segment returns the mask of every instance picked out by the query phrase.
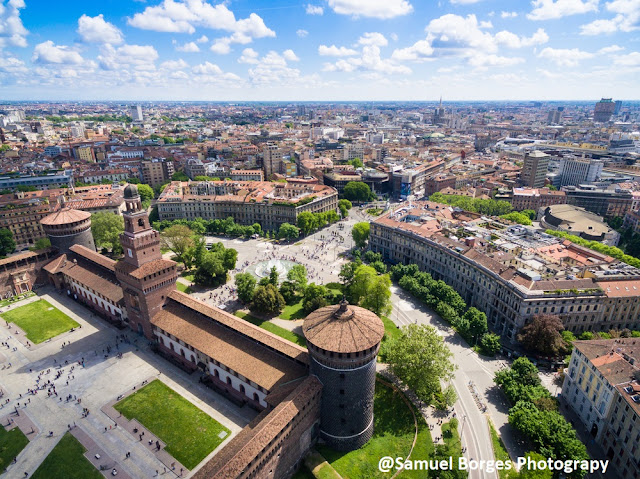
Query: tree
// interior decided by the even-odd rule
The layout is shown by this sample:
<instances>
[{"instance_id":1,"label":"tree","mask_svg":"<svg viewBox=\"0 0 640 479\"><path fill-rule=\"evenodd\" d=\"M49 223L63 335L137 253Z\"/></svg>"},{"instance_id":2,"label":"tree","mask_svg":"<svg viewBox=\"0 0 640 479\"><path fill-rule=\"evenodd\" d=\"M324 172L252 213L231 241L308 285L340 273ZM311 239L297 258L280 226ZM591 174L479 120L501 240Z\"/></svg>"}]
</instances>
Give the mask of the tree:
<instances>
[{"instance_id":1,"label":"tree","mask_svg":"<svg viewBox=\"0 0 640 479\"><path fill-rule=\"evenodd\" d=\"M540 461L546 461L545 457L532 451L526 453L527 462L521 469L519 472L519 479L553 479L553 471L548 469L541 470L534 468L529 469L526 465L529 464L529 460L534 461L536 464Z\"/></svg>"},{"instance_id":2,"label":"tree","mask_svg":"<svg viewBox=\"0 0 640 479\"><path fill-rule=\"evenodd\" d=\"M329 293L328 289L321 285L317 285L314 283L310 283L304 291L303 300L303 311L307 314L319 308L327 305L328 303L326 298Z\"/></svg>"},{"instance_id":3,"label":"tree","mask_svg":"<svg viewBox=\"0 0 640 479\"><path fill-rule=\"evenodd\" d=\"M146 184L141 183L137 185L139 195L140 195L141 200L143 203L148 201L149 203L154 197L154 192L152 187Z\"/></svg>"},{"instance_id":4,"label":"tree","mask_svg":"<svg viewBox=\"0 0 640 479\"><path fill-rule=\"evenodd\" d=\"M91 219L92 224L91 229L95 244L100 248L105 248L112 251L115 254L122 254L122 248L119 237L124 230L124 217L107 212L92 214Z\"/></svg>"},{"instance_id":5,"label":"tree","mask_svg":"<svg viewBox=\"0 0 640 479\"><path fill-rule=\"evenodd\" d=\"M359 304L361 300L369 294L369 290L372 285L373 281L377 276L377 273L374 268L368 265L361 264L355 269L351 285L346 289L347 297L352 304Z\"/></svg>"},{"instance_id":6,"label":"tree","mask_svg":"<svg viewBox=\"0 0 640 479\"><path fill-rule=\"evenodd\" d=\"M354 168L362 168L364 165L363 161L359 158L354 158L353 160L347 161L347 164L354 166Z\"/></svg>"},{"instance_id":7,"label":"tree","mask_svg":"<svg viewBox=\"0 0 640 479\"><path fill-rule=\"evenodd\" d=\"M29 249L31 249L34 251L42 250L50 247L51 245L51 241L46 237L37 240L33 247Z\"/></svg>"},{"instance_id":8,"label":"tree","mask_svg":"<svg viewBox=\"0 0 640 479\"><path fill-rule=\"evenodd\" d=\"M425 325L412 325L401 327L401 334L396 338L385 343L385 354L391 371L411 389L415 392L418 397L425 402L429 403L433 400L434 396L440 389L440 381L446 381L451 380L456 366L451 362L452 354L444 343L443 339L433 327Z\"/></svg>"},{"instance_id":9,"label":"tree","mask_svg":"<svg viewBox=\"0 0 640 479\"><path fill-rule=\"evenodd\" d=\"M364 248L368 240L370 232L370 224L366 222L360 222L355 224L352 230L352 236L357 247L360 248Z\"/></svg>"},{"instance_id":10,"label":"tree","mask_svg":"<svg viewBox=\"0 0 640 479\"><path fill-rule=\"evenodd\" d=\"M185 263L189 262L189 258L186 258L186 253L195 245L193 232L187 225L176 224L163 230L161 236L162 244L173 252L177 257L178 261Z\"/></svg>"},{"instance_id":11,"label":"tree","mask_svg":"<svg viewBox=\"0 0 640 479\"><path fill-rule=\"evenodd\" d=\"M465 313L462 318L468 321L468 330L470 334L475 340L476 343L488 330L487 318L485 314L474 307L470 307Z\"/></svg>"},{"instance_id":12,"label":"tree","mask_svg":"<svg viewBox=\"0 0 640 479\"><path fill-rule=\"evenodd\" d=\"M296 238L300 235L300 229L294 225L287 223L282 223L279 228L278 233L278 238L281 239L292 240Z\"/></svg>"},{"instance_id":13,"label":"tree","mask_svg":"<svg viewBox=\"0 0 640 479\"><path fill-rule=\"evenodd\" d=\"M364 202L371 201L376 199L376 195L372 192L370 188L366 183L355 181L351 181L346 184L344 188L343 193L344 198L351 201Z\"/></svg>"},{"instance_id":14,"label":"tree","mask_svg":"<svg viewBox=\"0 0 640 479\"><path fill-rule=\"evenodd\" d=\"M489 356L493 356L501 350L500 336L492 333L487 333L482 336L480 341L480 345L481 349L484 354Z\"/></svg>"},{"instance_id":15,"label":"tree","mask_svg":"<svg viewBox=\"0 0 640 479\"><path fill-rule=\"evenodd\" d=\"M264 286L258 286L255 290L251 307L256 311L267 314L276 314L280 313L286 304L284 298L278 290L277 287L272 284L268 284Z\"/></svg>"},{"instance_id":16,"label":"tree","mask_svg":"<svg viewBox=\"0 0 640 479\"><path fill-rule=\"evenodd\" d=\"M237 251L231 248L226 248L220 243L216 243L211 246L211 250L205 252L202 259L198 264L194 276L194 282L201 285L208 286L217 286L223 284L227 281L228 270L235 268L235 264L237 259Z\"/></svg>"},{"instance_id":17,"label":"tree","mask_svg":"<svg viewBox=\"0 0 640 479\"><path fill-rule=\"evenodd\" d=\"M341 199L338 203L338 207L340 211L342 217L344 218L348 216L348 209L349 211L352 207L352 203L350 201L345 199Z\"/></svg>"},{"instance_id":18,"label":"tree","mask_svg":"<svg viewBox=\"0 0 640 479\"><path fill-rule=\"evenodd\" d=\"M15 240L14 240L12 232L9 229L3 228L0 231L0 256L3 257L11 253L15 250L16 244Z\"/></svg>"},{"instance_id":19,"label":"tree","mask_svg":"<svg viewBox=\"0 0 640 479\"><path fill-rule=\"evenodd\" d=\"M519 224L528 226L532 224L532 222L529 216L525 214L517 212L513 212L506 214L502 215L499 217Z\"/></svg>"},{"instance_id":20,"label":"tree","mask_svg":"<svg viewBox=\"0 0 640 479\"><path fill-rule=\"evenodd\" d=\"M238 273L235 277L235 284L237 289L238 297L240 301L247 304L252 302L254 293L256 285L256 280L254 276L249 273Z\"/></svg>"},{"instance_id":21,"label":"tree","mask_svg":"<svg viewBox=\"0 0 640 479\"><path fill-rule=\"evenodd\" d=\"M341 268L339 275L345 290L346 291L351 284L352 284L356 269L362 264L360 261L355 261L344 264Z\"/></svg>"},{"instance_id":22,"label":"tree","mask_svg":"<svg viewBox=\"0 0 640 479\"><path fill-rule=\"evenodd\" d=\"M175 171L177 172L174 172L171 178L172 181L188 181L189 179L187 175L183 172L179 171Z\"/></svg>"},{"instance_id":23,"label":"tree","mask_svg":"<svg viewBox=\"0 0 640 479\"><path fill-rule=\"evenodd\" d=\"M546 356L557 357L565 351L567 346L560 333L565 329L559 316L547 314L540 314L533 317L532 321L523 327L517 338L527 350L539 353Z\"/></svg>"},{"instance_id":24,"label":"tree","mask_svg":"<svg viewBox=\"0 0 640 479\"><path fill-rule=\"evenodd\" d=\"M317 229L317 221L316 217L312 212L304 211L298 215L297 221L297 225L305 236Z\"/></svg>"},{"instance_id":25,"label":"tree","mask_svg":"<svg viewBox=\"0 0 640 479\"><path fill-rule=\"evenodd\" d=\"M275 266L274 266L270 269L269 278L269 283L277 287L279 283L279 274Z\"/></svg>"},{"instance_id":26,"label":"tree","mask_svg":"<svg viewBox=\"0 0 640 479\"><path fill-rule=\"evenodd\" d=\"M374 312L379 316L386 316L391 313L392 307L390 299L391 297L391 289L390 291L391 281L388 274L375 276L370 282L368 291L360 303L361 306Z\"/></svg>"},{"instance_id":27,"label":"tree","mask_svg":"<svg viewBox=\"0 0 640 479\"><path fill-rule=\"evenodd\" d=\"M287 274L287 280L292 283L295 293L303 293L307 285L307 270L305 266L300 264L296 264L291 268Z\"/></svg>"}]
</instances>

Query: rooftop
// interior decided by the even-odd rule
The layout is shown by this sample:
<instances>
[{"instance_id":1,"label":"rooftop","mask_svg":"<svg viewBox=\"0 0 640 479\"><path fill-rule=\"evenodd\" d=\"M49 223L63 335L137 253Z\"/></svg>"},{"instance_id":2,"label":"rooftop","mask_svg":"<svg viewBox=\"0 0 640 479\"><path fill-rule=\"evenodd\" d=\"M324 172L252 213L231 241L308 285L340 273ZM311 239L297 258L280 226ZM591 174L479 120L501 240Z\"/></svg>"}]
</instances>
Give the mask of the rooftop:
<instances>
[{"instance_id":1,"label":"rooftop","mask_svg":"<svg viewBox=\"0 0 640 479\"><path fill-rule=\"evenodd\" d=\"M63 225L75 223L87 220L91 217L90 213L65 207L45 217L40 220L41 224L50 226L53 225Z\"/></svg>"}]
</instances>

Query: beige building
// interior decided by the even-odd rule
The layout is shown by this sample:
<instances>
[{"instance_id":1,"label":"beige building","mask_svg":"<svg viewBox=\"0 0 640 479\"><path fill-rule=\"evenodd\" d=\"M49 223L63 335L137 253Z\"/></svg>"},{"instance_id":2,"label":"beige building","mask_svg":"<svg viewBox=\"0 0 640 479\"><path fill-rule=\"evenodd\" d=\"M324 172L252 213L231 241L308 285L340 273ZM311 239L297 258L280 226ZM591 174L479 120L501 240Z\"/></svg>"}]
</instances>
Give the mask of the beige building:
<instances>
[{"instance_id":1,"label":"beige building","mask_svg":"<svg viewBox=\"0 0 640 479\"><path fill-rule=\"evenodd\" d=\"M533 188L540 188L544 186L546 177L548 170L549 160L550 156L540 151L535 150L531 152L526 153L524 157L524 164L520 179L522 186Z\"/></svg>"},{"instance_id":2,"label":"beige building","mask_svg":"<svg viewBox=\"0 0 640 479\"><path fill-rule=\"evenodd\" d=\"M143 182L153 187L164 183L170 180L174 172L174 167L172 161L153 159L155 160L146 160L141 162L141 167L143 178Z\"/></svg>"},{"instance_id":3,"label":"beige building","mask_svg":"<svg viewBox=\"0 0 640 479\"><path fill-rule=\"evenodd\" d=\"M158 212L161 220L169 220L181 218L192 219L199 218L208 219L224 219L231 216L239 224L249 225L260 222L264 230L274 230L284 223L296 224L298 215L305 210L314 213L333 211L337 210L338 194L334 188L322 185L292 182L216 181L204 182L173 182L166 187L158 200Z\"/></svg>"},{"instance_id":4,"label":"beige building","mask_svg":"<svg viewBox=\"0 0 640 479\"><path fill-rule=\"evenodd\" d=\"M640 369L636 363L640 344L640 338L622 338L606 340L574 341L574 347L569 365L566 371L562 392L562 399L579 417L584 426L589 430L596 443L600 443L612 467L621 479L635 479L640 477L640 387L638 381Z\"/></svg>"}]
</instances>

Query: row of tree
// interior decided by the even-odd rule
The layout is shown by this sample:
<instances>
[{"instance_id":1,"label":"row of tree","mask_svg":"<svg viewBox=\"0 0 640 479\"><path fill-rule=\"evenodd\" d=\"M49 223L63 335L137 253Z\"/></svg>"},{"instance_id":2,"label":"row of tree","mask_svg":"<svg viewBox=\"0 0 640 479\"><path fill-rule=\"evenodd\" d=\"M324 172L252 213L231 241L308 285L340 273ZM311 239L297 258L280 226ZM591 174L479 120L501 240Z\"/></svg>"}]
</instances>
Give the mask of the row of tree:
<instances>
[{"instance_id":1,"label":"row of tree","mask_svg":"<svg viewBox=\"0 0 640 479\"><path fill-rule=\"evenodd\" d=\"M483 352L489 355L493 355L500 350L499 336L488 332L487 318L484 313L473 307L467 309L467 305L460 295L450 286L441 280L434 280L429 273L421 272L416 264L403 265L399 264L391 268L392 279L397 282L400 287L433 309L471 344L479 345Z\"/></svg>"},{"instance_id":2,"label":"row of tree","mask_svg":"<svg viewBox=\"0 0 640 479\"><path fill-rule=\"evenodd\" d=\"M502 200L472 198L460 195L446 195L438 192L431 195L429 199L434 202L446 204L460 208L465 211L476 212L484 215L495 216L505 215L513 211L513 207L509 202Z\"/></svg>"},{"instance_id":3,"label":"row of tree","mask_svg":"<svg viewBox=\"0 0 640 479\"><path fill-rule=\"evenodd\" d=\"M536 366L526 358L521 357L515 360L510 368L498 372L495 376L495 382L500 386L512 405L509 411L509 423L528 438L534 446L537 452L543 456L559 460L588 460L589 456L583 443L579 440L573 427L558 411L558 405L556 400L552 398L549 392L541 383ZM583 478L587 471L578 470L569 474L569 478Z\"/></svg>"}]
</instances>

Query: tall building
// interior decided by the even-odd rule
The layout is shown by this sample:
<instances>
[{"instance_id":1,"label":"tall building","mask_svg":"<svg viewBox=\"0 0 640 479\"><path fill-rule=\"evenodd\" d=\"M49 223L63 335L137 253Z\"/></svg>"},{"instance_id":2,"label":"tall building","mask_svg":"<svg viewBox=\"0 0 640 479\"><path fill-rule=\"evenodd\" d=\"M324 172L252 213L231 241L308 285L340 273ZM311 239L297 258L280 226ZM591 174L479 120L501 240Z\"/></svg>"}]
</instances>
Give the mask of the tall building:
<instances>
[{"instance_id":1,"label":"tall building","mask_svg":"<svg viewBox=\"0 0 640 479\"><path fill-rule=\"evenodd\" d=\"M524 165L522 171L520 180L522 186L533 188L539 188L544 186L549 164L549 155L536 150L531 152L526 152L524 159Z\"/></svg>"},{"instance_id":2,"label":"tall building","mask_svg":"<svg viewBox=\"0 0 640 479\"><path fill-rule=\"evenodd\" d=\"M171 179L174 172L173 162L169 160L152 159L154 160L145 160L141 162L141 169L143 182L153 187L157 185L162 184Z\"/></svg>"},{"instance_id":3,"label":"tall building","mask_svg":"<svg viewBox=\"0 0 640 479\"><path fill-rule=\"evenodd\" d=\"M266 180L269 181L274 174L278 174L282 173L283 151L275 145L265 145L263 152L263 166Z\"/></svg>"},{"instance_id":4,"label":"tall building","mask_svg":"<svg viewBox=\"0 0 640 479\"><path fill-rule=\"evenodd\" d=\"M547 123L552 124L559 124L560 122L561 115L561 111L558 109L554 110L550 110L548 113Z\"/></svg>"},{"instance_id":5,"label":"tall building","mask_svg":"<svg viewBox=\"0 0 640 479\"><path fill-rule=\"evenodd\" d=\"M598 102L596 103L594 111L594 121L603 123L609 121L615 110L616 106L611 98L603 98Z\"/></svg>"},{"instance_id":6,"label":"tall building","mask_svg":"<svg viewBox=\"0 0 640 479\"><path fill-rule=\"evenodd\" d=\"M615 100L614 115L618 115L620 112L622 105L623 102L619 100L617 100L616 102Z\"/></svg>"},{"instance_id":7,"label":"tall building","mask_svg":"<svg viewBox=\"0 0 640 479\"><path fill-rule=\"evenodd\" d=\"M594 183L600 179L603 167L603 162L599 160L593 160L582 158L565 158L562 162L562 166L560 182L560 186L575 186Z\"/></svg>"},{"instance_id":8,"label":"tall building","mask_svg":"<svg viewBox=\"0 0 640 479\"><path fill-rule=\"evenodd\" d=\"M134 105L136 106L131 106L129 109L130 115L133 121L137 121L142 122L143 120L143 114L142 109L140 105Z\"/></svg>"},{"instance_id":9,"label":"tall building","mask_svg":"<svg viewBox=\"0 0 640 479\"><path fill-rule=\"evenodd\" d=\"M124 253L124 259L118 262L115 267L117 279L122 286L130 327L150 340L154 339L153 329L150 321L161 309L169 293L174 290L177 278L177 266L175 262L163 259L160 246L160 234L151 228L147 211L142 208L141 200L136 185L126 185L124 193L126 210L123 214L125 226L124 231L120 236L120 240Z\"/></svg>"},{"instance_id":10,"label":"tall building","mask_svg":"<svg viewBox=\"0 0 640 479\"><path fill-rule=\"evenodd\" d=\"M376 359L384 331L384 325L376 314L363 308L349 305L344 299L340 304L321 308L308 315L303 324L303 332L307 341L310 358L310 372L318 378L323 385L320 418L320 436L331 448L341 451L355 450L367 443L373 434L373 402L376 372Z\"/></svg>"}]
</instances>

